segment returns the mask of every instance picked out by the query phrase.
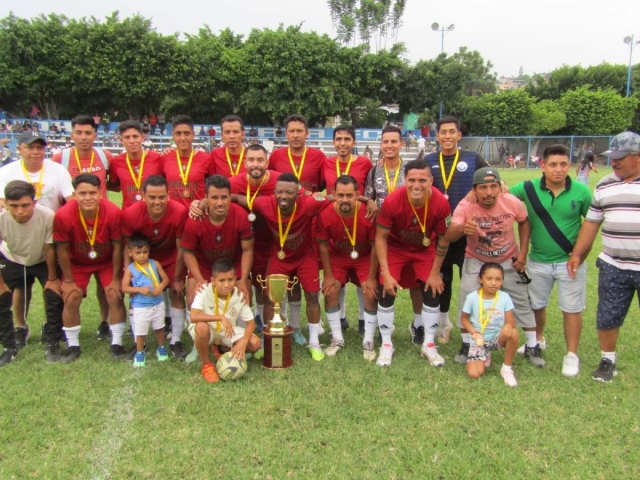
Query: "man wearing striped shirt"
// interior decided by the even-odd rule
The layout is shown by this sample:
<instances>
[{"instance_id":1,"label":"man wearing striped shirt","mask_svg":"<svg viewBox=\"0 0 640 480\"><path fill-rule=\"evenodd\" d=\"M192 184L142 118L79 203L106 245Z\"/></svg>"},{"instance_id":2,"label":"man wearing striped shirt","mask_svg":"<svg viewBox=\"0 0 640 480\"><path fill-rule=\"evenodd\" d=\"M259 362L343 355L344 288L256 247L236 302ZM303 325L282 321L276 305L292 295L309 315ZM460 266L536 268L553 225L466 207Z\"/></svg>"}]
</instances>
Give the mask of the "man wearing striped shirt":
<instances>
[{"instance_id":1,"label":"man wearing striped shirt","mask_svg":"<svg viewBox=\"0 0 640 480\"><path fill-rule=\"evenodd\" d=\"M575 246L567 264L568 274L575 278L579 264L583 262L602 225L602 250L595 264L599 268L598 291L597 328L602 357L598 367L593 374L593 380L610 383L617 374L616 361L616 346L620 328L623 324L636 291L640 291L640 195L640 135L630 132L625 132L614 137L609 150L601 154L610 158L613 172L602 179L596 186L590 209L582 226Z\"/></svg>"}]
</instances>

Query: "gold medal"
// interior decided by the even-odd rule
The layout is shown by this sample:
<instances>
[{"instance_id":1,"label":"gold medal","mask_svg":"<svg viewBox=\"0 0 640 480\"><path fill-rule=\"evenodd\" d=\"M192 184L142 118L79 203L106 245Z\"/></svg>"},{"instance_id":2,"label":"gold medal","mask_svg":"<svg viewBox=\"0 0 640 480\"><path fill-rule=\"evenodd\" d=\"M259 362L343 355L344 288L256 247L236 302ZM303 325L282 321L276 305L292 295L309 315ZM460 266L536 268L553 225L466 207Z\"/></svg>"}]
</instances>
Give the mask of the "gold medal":
<instances>
[{"instance_id":1,"label":"gold medal","mask_svg":"<svg viewBox=\"0 0 640 480\"><path fill-rule=\"evenodd\" d=\"M444 164L444 157L441 151L439 155L440 171L442 178L443 186L445 191L444 195L447 200L449 199L447 192L452 180L455 173L459 157L460 150L456 149L456 153L452 164L451 169L448 176Z\"/></svg>"},{"instance_id":2,"label":"gold medal","mask_svg":"<svg viewBox=\"0 0 640 480\"><path fill-rule=\"evenodd\" d=\"M425 201L423 218L421 222L416 210L411 202L411 200L409 197L408 200L409 204L417 221L424 236L422 242L423 246L428 247L430 246L431 242L426 233L427 217L428 210L429 204L429 198L428 195ZM409 191L407 189L407 196L409 195Z\"/></svg>"},{"instance_id":3,"label":"gold medal","mask_svg":"<svg viewBox=\"0 0 640 480\"><path fill-rule=\"evenodd\" d=\"M277 214L278 222L280 251L277 254L277 258L281 260L285 258L284 246L290 230L293 223L294 219L297 209L297 203L294 203L294 208L289 220L288 224L283 235L283 229L281 213L279 205L277 208Z\"/></svg>"},{"instance_id":4,"label":"gold medal","mask_svg":"<svg viewBox=\"0 0 640 480\"><path fill-rule=\"evenodd\" d=\"M185 198L190 198L191 196L191 191L189 190L183 190L182 195Z\"/></svg>"},{"instance_id":5,"label":"gold medal","mask_svg":"<svg viewBox=\"0 0 640 480\"><path fill-rule=\"evenodd\" d=\"M286 256L285 252L282 250L281 250L277 252L277 258L280 260L284 260Z\"/></svg>"},{"instance_id":6,"label":"gold medal","mask_svg":"<svg viewBox=\"0 0 640 480\"><path fill-rule=\"evenodd\" d=\"M431 243L430 239L425 236L422 241L422 243L425 247L429 247Z\"/></svg>"}]
</instances>

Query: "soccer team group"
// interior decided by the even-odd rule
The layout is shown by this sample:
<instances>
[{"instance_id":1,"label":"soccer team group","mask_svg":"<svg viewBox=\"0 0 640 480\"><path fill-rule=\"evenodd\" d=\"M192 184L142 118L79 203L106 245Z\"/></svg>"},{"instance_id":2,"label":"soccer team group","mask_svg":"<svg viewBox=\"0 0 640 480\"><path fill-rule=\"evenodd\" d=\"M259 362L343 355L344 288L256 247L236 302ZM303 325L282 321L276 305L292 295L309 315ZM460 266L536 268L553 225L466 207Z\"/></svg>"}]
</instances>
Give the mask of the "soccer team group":
<instances>
[{"instance_id":1,"label":"soccer team group","mask_svg":"<svg viewBox=\"0 0 640 480\"><path fill-rule=\"evenodd\" d=\"M239 116L227 116L220 122L223 145L210 154L194 150L194 123L181 114L172 121L172 135L177 149L161 153L143 150L144 135L138 121L121 122L118 134L126 152L116 157L94 146L97 127L90 116L78 116L71 121L73 146L46 160L46 139L38 132L27 132L19 138L21 160L0 168L0 238L0 340L4 346L0 366L11 363L28 341L27 311L35 278L43 286L46 317L43 333L47 362L71 363L80 357L80 308L91 278L95 276L101 319L98 338L111 338L111 359L132 360L135 367L146 366L146 337L151 327L157 340L157 360L201 361L204 380L219 381L212 358L230 350L236 358L264 355L260 336L263 320L273 317L273 307L259 280L273 274L285 274L300 281L283 306L296 343L307 346L314 361L337 355L344 345L346 283L357 285L364 359L389 367L393 359L394 305L399 289L409 289L414 315L410 328L412 339L432 367L445 365L435 342L447 343L453 326L449 314L455 265L460 275L457 327L461 329L462 344L455 361L465 364L468 375L476 379L490 366L492 350L505 348L500 374L508 386L518 385L512 367L518 350L534 365L544 367L546 308L555 282L563 318L567 350L561 371L566 377L579 375L578 351L586 292L586 266L584 261L603 222L603 251L597 260L600 271L597 323L603 357L592 378L608 382L616 375L615 342L635 290L640 261L630 262L636 238L619 224L626 211L619 203L639 202L640 136L627 132L616 136L608 153L615 171L597 185L593 198L587 186L570 178L570 152L563 144L545 148L541 177L508 187L477 153L459 149L460 122L447 115L438 122L439 151L405 163L400 157L403 140L401 130L391 125L382 129L380 162L353 154L356 134L351 126L336 127L332 137L338 155L328 159L321 150L307 147L308 125L304 116L293 114L284 121L288 146L269 152L259 144L243 146L244 126ZM323 350L319 292L323 293L331 343ZM124 347L127 312L137 346L128 353ZM299 325L303 293L308 323L308 341ZM122 192L122 209L107 200L107 190ZM188 355L181 340L186 327L195 347ZM165 318L170 319L171 343L165 347ZM383 339L378 353L373 347L376 328ZM518 326L523 330L524 344L519 348ZM125 293L131 298L126 311Z\"/></svg>"}]
</instances>

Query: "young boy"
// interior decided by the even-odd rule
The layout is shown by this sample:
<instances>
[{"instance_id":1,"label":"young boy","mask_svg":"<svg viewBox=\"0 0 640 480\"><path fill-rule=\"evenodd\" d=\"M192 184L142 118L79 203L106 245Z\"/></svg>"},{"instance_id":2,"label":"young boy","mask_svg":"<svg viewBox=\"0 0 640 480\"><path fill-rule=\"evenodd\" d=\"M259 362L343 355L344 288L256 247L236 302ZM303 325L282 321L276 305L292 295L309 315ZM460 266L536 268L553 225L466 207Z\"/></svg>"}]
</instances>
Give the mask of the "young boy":
<instances>
[{"instance_id":1,"label":"young boy","mask_svg":"<svg viewBox=\"0 0 640 480\"><path fill-rule=\"evenodd\" d=\"M202 363L202 377L211 384L220 380L215 367L209 357L209 344L216 353L218 345L229 348L237 359L245 359L245 352L257 352L261 346L260 339L254 334L255 324L252 310L243 300L236 287L236 274L232 261L225 259L218 259L213 263L211 282L196 294L191 309L191 323L189 330ZM239 319L246 323L246 329L236 325Z\"/></svg>"},{"instance_id":2,"label":"young boy","mask_svg":"<svg viewBox=\"0 0 640 480\"><path fill-rule=\"evenodd\" d=\"M169 360L165 344L164 328L165 322L165 306L163 298L163 290L169 286L169 278L160 264L149 258L150 242L146 237L135 234L128 239L128 254L132 261L124 271L122 285L122 292L131 294L131 305L134 311L134 332L136 340L136 352L133 363L133 367L144 367L146 362L146 354L144 348L146 338L150 325L154 330L157 342L157 357L160 362Z\"/></svg>"}]
</instances>

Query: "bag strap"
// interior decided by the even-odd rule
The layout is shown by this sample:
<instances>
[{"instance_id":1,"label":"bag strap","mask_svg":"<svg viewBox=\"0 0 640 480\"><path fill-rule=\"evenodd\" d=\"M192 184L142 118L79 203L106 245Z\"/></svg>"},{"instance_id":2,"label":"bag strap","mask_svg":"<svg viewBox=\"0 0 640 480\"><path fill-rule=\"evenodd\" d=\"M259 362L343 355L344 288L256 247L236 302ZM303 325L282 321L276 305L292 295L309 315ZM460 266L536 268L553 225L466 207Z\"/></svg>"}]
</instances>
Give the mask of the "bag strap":
<instances>
[{"instance_id":1,"label":"bag strap","mask_svg":"<svg viewBox=\"0 0 640 480\"><path fill-rule=\"evenodd\" d=\"M549 213L542 204L531 181L526 181L524 184L524 189L531 205L533 209L540 219L551 237L558 245L563 250L568 254L573 251L573 245L556 224Z\"/></svg>"}]
</instances>

